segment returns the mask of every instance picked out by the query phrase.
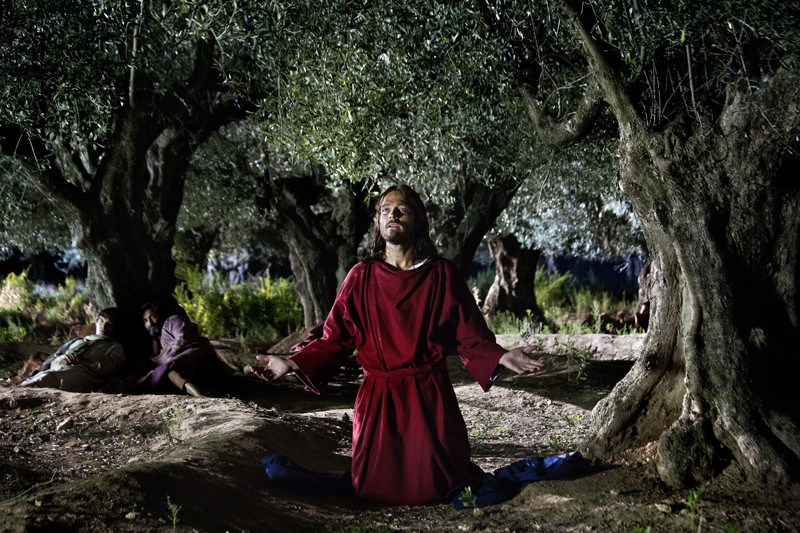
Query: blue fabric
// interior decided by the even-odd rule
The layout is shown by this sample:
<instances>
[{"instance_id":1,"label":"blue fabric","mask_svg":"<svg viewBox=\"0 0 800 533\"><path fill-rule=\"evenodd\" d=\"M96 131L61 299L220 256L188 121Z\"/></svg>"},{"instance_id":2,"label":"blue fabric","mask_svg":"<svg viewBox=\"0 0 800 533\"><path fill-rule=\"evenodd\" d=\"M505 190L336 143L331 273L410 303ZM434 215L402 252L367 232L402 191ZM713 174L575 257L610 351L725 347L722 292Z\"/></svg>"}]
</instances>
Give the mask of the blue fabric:
<instances>
[{"instance_id":1,"label":"blue fabric","mask_svg":"<svg viewBox=\"0 0 800 533\"><path fill-rule=\"evenodd\" d=\"M446 499L457 509L483 507L511 499L521 490L522 486L518 481L503 478L484 472L480 467L471 463L470 481L464 485L451 490ZM469 493L465 492L469 487Z\"/></svg>"},{"instance_id":2,"label":"blue fabric","mask_svg":"<svg viewBox=\"0 0 800 533\"><path fill-rule=\"evenodd\" d=\"M498 469L491 473L486 473L476 465L471 466L470 479L468 483L451 491L446 499L457 509L465 509L478 508L496 504L511 499L530 483L543 480L569 480L606 470L614 466L609 464L595 465L583 458L580 452L574 452L548 457L530 456ZM280 454L272 454L263 458L262 463L269 480L282 488L305 495L351 497L355 495L349 472L338 474L327 474L310 471L298 465L288 457ZM465 492L468 486L470 493Z\"/></svg>"},{"instance_id":3,"label":"blue fabric","mask_svg":"<svg viewBox=\"0 0 800 533\"><path fill-rule=\"evenodd\" d=\"M526 483L548 479L573 479L584 473L589 473L597 471L589 462L583 459L580 451L572 453L566 453L562 456L557 455L546 457L531 456L512 463L495 471L494 475L501 478Z\"/></svg>"},{"instance_id":4,"label":"blue fabric","mask_svg":"<svg viewBox=\"0 0 800 533\"><path fill-rule=\"evenodd\" d=\"M263 458L262 463L268 478L277 485L288 490L303 494L317 496L351 496L355 494L351 481L349 472L338 474L327 474L314 472L301 467L285 455L273 454Z\"/></svg>"},{"instance_id":5,"label":"blue fabric","mask_svg":"<svg viewBox=\"0 0 800 533\"><path fill-rule=\"evenodd\" d=\"M546 457L530 456L498 469L492 474L481 471L482 475L472 475L473 479L467 484L470 488L471 498L465 495L466 486L451 492L451 502L455 509L478 508L503 502L513 497L529 483L544 480L570 480L614 467L608 464L594 465L584 459L579 451L572 453Z\"/></svg>"}]
</instances>

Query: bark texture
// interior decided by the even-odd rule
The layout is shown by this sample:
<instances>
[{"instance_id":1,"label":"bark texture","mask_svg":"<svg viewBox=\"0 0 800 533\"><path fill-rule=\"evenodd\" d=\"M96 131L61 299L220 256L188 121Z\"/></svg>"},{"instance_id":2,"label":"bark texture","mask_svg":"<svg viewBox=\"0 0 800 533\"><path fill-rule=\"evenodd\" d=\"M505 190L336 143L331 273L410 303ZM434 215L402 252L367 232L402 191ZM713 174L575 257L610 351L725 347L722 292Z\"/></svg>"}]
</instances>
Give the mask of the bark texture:
<instances>
[{"instance_id":1,"label":"bark texture","mask_svg":"<svg viewBox=\"0 0 800 533\"><path fill-rule=\"evenodd\" d=\"M465 176L456 185L454 193L455 203L446 209L440 210L435 206L430 207L431 226L436 234L434 238L442 255L455 263L462 274L466 276L477 249L485 235L494 225L497 218L510 203L522 183L512 179L506 179L493 185L488 185Z\"/></svg>"},{"instance_id":2,"label":"bark texture","mask_svg":"<svg viewBox=\"0 0 800 533\"><path fill-rule=\"evenodd\" d=\"M280 218L280 238L287 248L299 298L304 311L304 322L307 327L323 321L330 310L338 288L347 273L357 260L358 246L371 225L373 213L364 201L369 192L366 184L340 184L333 192L325 186L326 177L321 170L303 175L276 179L265 178L263 201L266 207L276 210Z\"/></svg>"},{"instance_id":3,"label":"bark texture","mask_svg":"<svg viewBox=\"0 0 800 533\"><path fill-rule=\"evenodd\" d=\"M520 318L527 318L539 322L544 320L543 314L537 303L534 290L535 273L540 251L523 248L513 235L498 237L493 237L488 240L488 247L496 266L496 274L495 279L488 292L483 307L483 313L493 314L499 311L508 311Z\"/></svg>"},{"instance_id":4,"label":"bark texture","mask_svg":"<svg viewBox=\"0 0 800 533\"><path fill-rule=\"evenodd\" d=\"M642 354L632 370L594 410L592 436L584 445L588 455L612 460L632 448L657 441L656 467L663 480L673 486L693 486L711 478L728 465L739 468L750 481L779 483L797 480L800 472L800 412L797 383L800 355L798 250L800 246L800 182L797 178L800 128L800 77L797 58L790 57L756 88L748 84L730 84L724 105L698 119L676 121L664 130L653 131L639 115L634 98L614 64L595 40L577 1L564 4L583 43L592 71L619 126L621 185L643 226L650 254L651 311L648 334ZM531 100L532 113L543 113Z\"/></svg>"},{"instance_id":5,"label":"bark texture","mask_svg":"<svg viewBox=\"0 0 800 533\"><path fill-rule=\"evenodd\" d=\"M251 108L244 102L236 100L222 102L213 41L199 40L196 44L193 67L185 82L171 92L157 94L134 84L131 76L130 98L114 115L101 147L91 148L53 134L46 140L27 137L21 130L14 132L6 128L0 135L3 151L14 156L27 168L30 179L53 205L56 213L68 221L74 242L86 258L88 267L87 296L96 307L117 306L123 311L126 337L131 338L140 331L139 308L143 302L156 301L169 313L176 305L173 292L176 283L171 252L175 236L177 216L182 202L186 170L192 155L199 145L224 124L244 117ZM43 154L49 154L47 165L39 164Z\"/></svg>"},{"instance_id":6,"label":"bark texture","mask_svg":"<svg viewBox=\"0 0 800 533\"><path fill-rule=\"evenodd\" d=\"M800 343L798 327L798 248L800 237L800 184L796 180L797 149L778 140L794 137L800 128L798 73L783 69L757 94L733 86L718 123L688 131L647 132L622 124L622 184L645 228L653 263L650 331L641 360L614 392L595 409L595 454L610 455L633 443L616 439L624 425L626 433L634 430L639 442L658 439L657 466L661 477L673 486L690 486L708 479L732 461L754 480L775 482L796 479L800 470L799 414L796 381ZM672 382L667 406L656 388ZM656 407L662 415L654 418L652 408Z\"/></svg>"}]
</instances>

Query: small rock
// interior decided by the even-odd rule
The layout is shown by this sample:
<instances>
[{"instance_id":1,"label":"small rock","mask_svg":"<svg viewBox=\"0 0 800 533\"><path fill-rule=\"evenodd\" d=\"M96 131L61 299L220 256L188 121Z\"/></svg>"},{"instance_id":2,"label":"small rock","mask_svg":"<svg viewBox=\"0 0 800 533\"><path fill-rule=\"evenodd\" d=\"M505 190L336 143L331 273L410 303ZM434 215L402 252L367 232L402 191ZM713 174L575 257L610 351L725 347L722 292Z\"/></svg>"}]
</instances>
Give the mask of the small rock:
<instances>
[{"instance_id":1,"label":"small rock","mask_svg":"<svg viewBox=\"0 0 800 533\"><path fill-rule=\"evenodd\" d=\"M69 417L59 423L56 428L56 431L60 431L72 428L74 424L73 418Z\"/></svg>"},{"instance_id":2,"label":"small rock","mask_svg":"<svg viewBox=\"0 0 800 533\"><path fill-rule=\"evenodd\" d=\"M662 503L655 503L654 506L658 511L669 514L670 512L671 514L671 508L669 505Z\"/></svg>"}]
</instances>

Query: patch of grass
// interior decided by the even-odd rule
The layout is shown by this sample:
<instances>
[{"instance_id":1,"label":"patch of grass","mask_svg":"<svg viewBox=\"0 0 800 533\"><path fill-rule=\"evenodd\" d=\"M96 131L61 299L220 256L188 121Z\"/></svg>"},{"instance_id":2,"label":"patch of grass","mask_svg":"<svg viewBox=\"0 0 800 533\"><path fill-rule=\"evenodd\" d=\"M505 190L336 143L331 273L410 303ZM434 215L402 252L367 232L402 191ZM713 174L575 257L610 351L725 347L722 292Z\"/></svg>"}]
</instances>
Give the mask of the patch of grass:
<instances>
[{"instance_id":1,"label":"patch of grass","mask_svg":"<svg viewBox=\"0 0 800 533\"><path fill-rule=\"evenodd\" d=\"M683 512L689 515L692 530L701 531L704 520L702 515L701 504L704 493L704 488L701 486L687 493L686 506Z\"/></svg>"},{"instance_id":2,"label":"patch of grass","mask_svg":"<svg viewBox=\"0 0 800 533\"><path fill-rule=\"evenodd\" d=\"M181 441L174 435L174 430L180 425L182 410L179 406L173 406L169 414L163 412L159 414L161 425L161 427L171 446Z\"/></svg>"},{"instance_id":3,"label":"patch of grass","mask_svg":"<svg viewBox=\"0 0 800 533\"><path fill-rule=\"evenodd\" d=\"M28 320L22 314L15 310L9 309L0 309L0 343L13 342L20 342L25 340L29 335L29 329L30 325L26 326L25 324Z\"/></svg>"},{"instance_id":4,"label":"patch of grass","mask_svg":"<svg viewBox=\"0 0 800 533\"><path fill-rule=\"evenodd\" d=\"M486 317L487 323L492 331L496 334L513 334L523 332L527 326L528 321L520 318L510 312L502 311Z\"/></svg>"},{"instance_id":5,"label":"patch of grass","mask_svg":"<svg viewBox=\"0 0 800 533\"><path fill-rule=\"evenodd\" d=\"M550 324L534 323L530 311L527 316L520 318L509 312L499 312L486 318L490 329L497 334L511 334L558 333L571 335L596 333L600 331L600 316L606 313L611 314L621 311L627 315L632 315L637 302L634 296L625 294L617 294L599 289L589 283L582 283L569 273L548 275L544 269L539 269L536 274L534 288L537 303ZM468 284L480 303L485 297L486 293L494 278L494 272L485 271L469 279ZM619 333L633 333L633 329L629 328Z\"/></svg>"},{"instance_id":6,"label":"patch of grass","mask_svg":"<svg viewBox=\"0 0 800 533\"><path fill-rule=\"evenodd\" d=\"M578 415L567 415L565 419L566 419L567 425L572 429L577 427L585 421L585 415L580 414Z\"/></svg>"},{"instance_id":7,"label":"patch of grass","mask_svg":"<svg viewBox=\"0 0 800 533\"><path fill-rule=\"evenodd\" d=\"M548 440L548 444L549 448L553 450L556 453L561 453L565 448L566 440L563 436L559 435L551 435Z\"/></svg>"},{"instance_id":8,"label":"patch of grass","mask_svg":"<svg viewBox=\"0 0 800 533\"><path fill-rule=\"evenodd\" d=\"M476 495L473 492L471 486L467 485L462 491L459 495L459 501L467 508L472 508L474 516L478 517L483 515L483 510L478 507Z\"/></svg>"},{"instance_id":9,"label":"patch of grass","mask_svg":"<svg viewBox=\"0 0 800 533\"><path fill-rule=\"evenodd\" d=\"M556 342L553 348L553 353L566 358L567 369L570 373L568 378L570 382L579 382L587 379L586 369L591 361L594 355L592 351L588 346L578 347L571 340L566 343Z\"/></svg>"},{"instance_id":10,"label":"patch of grass","mask_svg":"<svg viewBox=\"0 0 800 533\"><path fill-rule=\"evenodd\" d=\"M547 436L547 441L542 443L542 453L548 455L561 454L565 452L576 450L580 442L585 436L590 423L586 415L580 414L568 415L561 418L550 418L543 421L542 425Z\"/></svg>"},{"instance_id":11,"label":"patch of grass","mask_svg":"<svg viewBox=\"0 0 800 533\"><path fill-rule=\"evenodd\" d=\"M547 318L555 325L559 333L568 334L578 334L597 333L600 329L600 315L620 311L631 315L636 305L635 297L627 294L617 294L597 288L591 284L582 283L570 273L548 275L544 269L538 269L535 279L535 292L537 302Z\"/></svg>"}]
</instances>

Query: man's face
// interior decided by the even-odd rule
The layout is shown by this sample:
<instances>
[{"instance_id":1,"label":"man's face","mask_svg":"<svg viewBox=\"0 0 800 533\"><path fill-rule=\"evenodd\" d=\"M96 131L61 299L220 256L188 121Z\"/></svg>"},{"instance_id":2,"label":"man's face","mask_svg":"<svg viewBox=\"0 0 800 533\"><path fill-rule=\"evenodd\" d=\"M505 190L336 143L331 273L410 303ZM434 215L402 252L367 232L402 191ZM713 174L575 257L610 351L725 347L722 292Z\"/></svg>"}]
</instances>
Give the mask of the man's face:
<instances>
[{"instance_id":1,"label":"man's face","mask_svg":"<svg viewBox=\"0 0 800 533\"><path fill-rule=\"evenodd\" d=\"M112 320L104 316L98 316L96 320L96 334L99 335L111 336L114 332L114 324Z\"/></svg>"},{"instance_id":2,"label":"man's face","mask_svg":"<svg viewBox=\"0 0 800 533\"><path fill-rule=\"evenodd\" d=\"M151 309L146 309L143 314L143 323L145 328L152 337L160 337L160 318L158 314L155 310Z\"/></svg>"},{"instance_id":3,"label":"man's face","mask_svg":"<svg viewBox=\"0 0 800 533\"><path fill-rule=\"evenodd\" d=\"M415 222L413 212L406 202L404 195L398 191L392 191L385 196L382 200L379 207L379 224L380 234L387 243L412 245L414 241L414 234Z\"/></svg>"}]
</instances>

